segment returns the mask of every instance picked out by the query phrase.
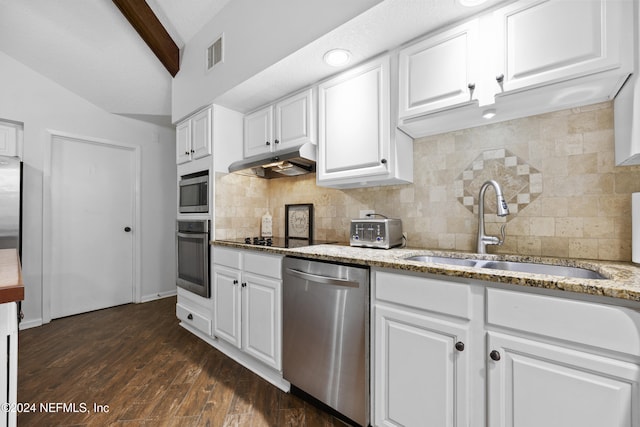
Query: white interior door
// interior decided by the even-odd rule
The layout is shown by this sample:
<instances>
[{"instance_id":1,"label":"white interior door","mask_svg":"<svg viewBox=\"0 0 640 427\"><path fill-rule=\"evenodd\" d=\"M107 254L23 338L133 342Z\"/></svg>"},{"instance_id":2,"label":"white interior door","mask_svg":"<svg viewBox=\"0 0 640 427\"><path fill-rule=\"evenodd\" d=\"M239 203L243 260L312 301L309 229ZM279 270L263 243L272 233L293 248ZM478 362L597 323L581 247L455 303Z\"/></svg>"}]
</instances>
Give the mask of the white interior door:
<instances>
[{"instance_id":1,"label":"white interior door","mask_svg":"<svg viewBox=\"0 0 640 427\"><path fill-rule=\"evenodd\" d=\"M50 268L51 288L51 319L132 302L134 289L133 233L135 182L135 158L133 149L56 136L52 139L50 184L51 188L51 264Z\"/></svg>"}]
</instances>

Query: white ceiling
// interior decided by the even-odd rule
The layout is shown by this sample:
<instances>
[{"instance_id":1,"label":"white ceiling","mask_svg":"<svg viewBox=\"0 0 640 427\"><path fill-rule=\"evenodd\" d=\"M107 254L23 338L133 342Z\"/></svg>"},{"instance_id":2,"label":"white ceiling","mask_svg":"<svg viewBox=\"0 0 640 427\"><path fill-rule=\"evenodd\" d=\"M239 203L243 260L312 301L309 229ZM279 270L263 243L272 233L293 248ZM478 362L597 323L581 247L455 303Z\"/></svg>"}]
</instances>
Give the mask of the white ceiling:
<instances>
[{"instance_id":1,"label":"white ceiling","mask_svg":"<svg viewBox=\"0 0 640 427\"><path fill-rule=\"evenodd\" d=\"M112 2L107 0L0 0L0 50L107 111L161 124L169 124L171 112L171 76ZM331 47L345 47L353 53L354 63L396 46L407 40L479 11L459 6L455 0L386 0L368 11L225 94L217 102L244 112L337 72L321 62L322 54ZM180 48L189 40L231 0L146 0ZM504 0L490 0L484 9Z\"/></svg>"}]
</instances>

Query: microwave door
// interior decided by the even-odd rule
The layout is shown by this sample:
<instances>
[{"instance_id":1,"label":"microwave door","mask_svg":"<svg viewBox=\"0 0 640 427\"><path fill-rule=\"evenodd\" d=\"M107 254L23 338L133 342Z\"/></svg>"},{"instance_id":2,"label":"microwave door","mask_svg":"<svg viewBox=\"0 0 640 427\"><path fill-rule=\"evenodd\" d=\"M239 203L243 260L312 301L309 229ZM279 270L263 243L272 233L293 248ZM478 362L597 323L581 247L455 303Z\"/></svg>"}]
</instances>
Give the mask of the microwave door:
<instances>
[{"instance_id":1,"label":"microwave door","mask_svg":"<svg viewBox=\"0 0 640 427\"><path fill-rule=\"evenodd\" d=\"M180 212L187 213L208 212L208 186L206 180L200 180L192 179L190 180L185 180L180 183Z\"/></svg>"}]
</instances>

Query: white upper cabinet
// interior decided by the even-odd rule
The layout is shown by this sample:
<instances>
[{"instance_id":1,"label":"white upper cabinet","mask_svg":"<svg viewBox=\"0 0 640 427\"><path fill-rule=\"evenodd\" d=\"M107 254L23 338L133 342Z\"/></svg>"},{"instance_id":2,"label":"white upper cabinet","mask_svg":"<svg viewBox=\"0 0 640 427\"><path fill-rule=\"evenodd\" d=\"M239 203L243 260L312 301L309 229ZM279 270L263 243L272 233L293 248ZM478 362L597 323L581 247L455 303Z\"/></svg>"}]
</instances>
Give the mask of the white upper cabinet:
<instances>
[{"instance_id":1,"label":"white upper cabinet","mask_svg":"<svg viewBox=\"0 0 640 427\"><path fill-rule=\"evenodd\" d=\"M315 143L315 118L313 102L313 92L311 88L304 91L288 97L266 107L245 116L244 121L244 158L256 155L284 149L309 142Z\"/></svg>"},{"instance_id":2,"label":"white upper cabinet","mask_svg":"<svg viewBox=\"0 0 640 427\"><path fill-rule=\"evenodd\" d=\"M289 97L276 103L275 106L275 136L277 143L276 149L281 149L302 144L308 142L316 143L315 112L313 101L313 90L309 89L305 91Z\"/></svg>"},{"instance_id":3,"label":"white upper cabinet","mask_svg":"<svg viewBox=\"0 0 640 427\"><path fill-rule=\"evenodd\" d=\"M245 116L244 121L244 158L259 154L272 151L272 145L275 145L273 137L273 105L267 107Z\"/></svg>"},{"instance_id":4,"label":"white upper cabinet","mask_svg":"<svg viewBox=\"0 0 640 427\"><path fill-rule=\"evenodd\" d=\"M615 149L615 161L616 165L636 165L640 164L640 77L638 76L640 69L637 69L640 63L640 33L638 29L640 26L640 9L636 2L636 7L633 13L633 19L635 23L635 30L633 39L635 46L633 51L636 67L635 71L616 97L614 105Z\"/></svg>"},{"instance_id":5,"label":"white upper cabinet","mask_svg":"<svg viewBox=\"0 0 640 427\"><path fill-rule=\"evenodd\" d=\"M319 155L317 169L317 183L321 186L346 188L373 185L395 184L412 182L412 140L391 127L390 102L390 56L384 56L352 69L320 84L318 90L319 105L318 124L318 145Z\"/></svg>"},{"instance_id":6,"label":"white upper cabinet","mask_svg":"<svg viewBox=\"0 0 640 427\"><path fill-rule=\"evenodd\" d=\"M18 127L10 124L0 123L0 155L5 156L10 156L12 157L19 156L19 137L20 131Z\"/></svg>"},{"instance_id":7,"label":"white upper cabinet","mask_svg":"<svg viewBox=\"0 0 640 427\"><path fill-rule=\"evenodd\" d=\"M478 79L476 65L473 56L477 50L475 46L478 39L478 23L474 20L400 50L399 56L399 116L404 118L439 110L476 99L474 95L475 86Z\"/></svg>"},{"instance_id":8,"label":"white upper cabinet","mask_svg":"<svg viewBox=\"0 0 640 427\"><path fill-rule=\"evenodd\" d=\"M496 78L501 80L502 90L508 92L530 87L542 85L618 68L624 65L625 60L619 47L632 32L631 26L625 25L622 2L610 0L582 1L554 0L527 0L520 1L495 12L498 51L496 67ZM624 28L631 30L626 34L620 31ZM632 71L627 67L626 74Z\"/></svg>"},{"instance_id":9,"label":"white upper cabinet","mask_svg":"<svg viewBox=\"0 0 640 427\"><path fill-rule=\"evenodd\" d=\"M414 138L482 125L490 123L484 115L493 109L492 122L501 121L610 100L614 98L633 70L633 3L629 1L601 0L578 1L568 0L521 0L443 32L426 38L401 50L399 54L399 127Z\"/></svg>"},{"instance_id":10,"label":"white upper cabinet","mask_svg":"<svg viewBox=\"0 0 640 427\"><path fill-rule=\"evenodd\" d=\"M208 107L182 122L177 125L176 130L177 163L180 164L211 155L212 139L212 107Z\"/></svg>"}]
</instances>

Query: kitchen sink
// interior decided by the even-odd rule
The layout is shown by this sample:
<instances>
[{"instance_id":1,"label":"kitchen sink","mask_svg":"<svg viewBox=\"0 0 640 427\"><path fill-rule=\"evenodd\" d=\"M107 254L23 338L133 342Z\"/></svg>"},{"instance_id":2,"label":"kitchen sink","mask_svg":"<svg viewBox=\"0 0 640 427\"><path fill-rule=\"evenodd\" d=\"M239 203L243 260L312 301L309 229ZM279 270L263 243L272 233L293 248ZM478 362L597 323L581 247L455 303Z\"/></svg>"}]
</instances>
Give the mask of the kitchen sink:
<instances>
[{"instance_id":1,"label":"kitchen sink","mask_svg":"<svg viewBox=\"0 0 640 427\"><path fill-rule=\"evenodd\" d=\"M555 265L523 262L511 261L502 261L480 260L465 258L458 258L439 256L418 255L405 258L404 260L439 264L463 266L528 273L541 274L566 277L574 278L595 279L607 279L595 271L583 268Z\"/></svg>"},{"instance_id":2,"label":"kitchen sink","mask_svg":"<svg viewBox=\"0 0 640 427\"><path fill-rule=\"evenodd\" d=\"M583 268L555 265L522 262L502 261L481 261L480 265L476 264L477 267L492 269L530 273L569 277L574 278L597 279L606 279L595 271Z\"/></svg>"}]
</instances>

